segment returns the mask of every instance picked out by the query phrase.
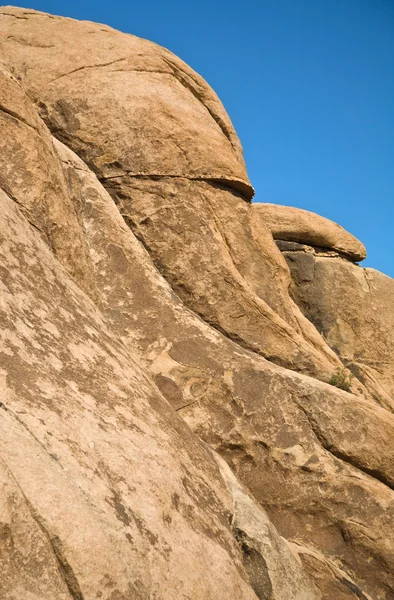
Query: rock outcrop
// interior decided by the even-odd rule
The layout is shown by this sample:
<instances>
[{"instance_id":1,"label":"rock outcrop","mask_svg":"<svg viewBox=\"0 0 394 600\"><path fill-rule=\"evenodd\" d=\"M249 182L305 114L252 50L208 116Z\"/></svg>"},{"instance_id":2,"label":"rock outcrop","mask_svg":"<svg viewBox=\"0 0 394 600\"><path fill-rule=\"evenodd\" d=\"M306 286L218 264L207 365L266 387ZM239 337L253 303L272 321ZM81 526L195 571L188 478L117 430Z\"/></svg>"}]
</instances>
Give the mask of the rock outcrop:
<instances>
[{"instance_id":1,"label":"rock outcrop","mask_svg":"<svg viewBox=\"0 0 394 600\"><path fill-rule=\"evenodd\" d=\"M375 338L393 316L391 279L376 273L369 293L345 279L367 277L351 260L361 260L364 250L354 237L317 217L296 219L295 238L283 236L296 212L284 217L280 243L264 208L249 203L254 192L247 176L239 140L217 96L201 78L170 52L149 42L104 26L11 7L0 9L1 55L0 122L2 127L0 166L1 235L0 456L0 529L1 599L182 599L345 600L394 598L394 416L392 412L393 360L389 333L378 345ZM329 384L335 372L354 374L347 392ZM347 311L352 302L359 317L352 322Z\"/></svg>"},{"instance_id":2,"label":"rock outcrop","mask_svg":"<svg viewBox=\"0 0 394 600\"><path fill-rule=\"evenodd\" d=\"M259 216L270 230L275 240L290 241L301 243L327 250L333 250L353 261L361 261L366 258L366 249L360 241L337 224L324 217L302 209L265 203L255 204L255 209Z\"/></svg>"},{"instance_id":3,"label":"rock outcrop","mask_svg":"<svg viewBox=\"0 0 394 600\"><path fill-rule=\"evenodd\" d=\"M263 220L269 214L268 223L287 262L292 276L291 293L303 313L315 326L330 347L335 351L342 361L365 386L378 402L393 411L394 404L394 280L373 269L360 267L352 262L362 257L362 244L342 228L329 221L326 229L317 235L318 228L327 220L298 209L289 209L282 223L281 219L286 207L255 205L254 208ZM299 222L312 224L310 234L299 226ZM339 232L336 240L333 232ZM293 231L290 237L286 232ZM327 238L324 244L323 234Z\"/></svg>"}]
</instances>

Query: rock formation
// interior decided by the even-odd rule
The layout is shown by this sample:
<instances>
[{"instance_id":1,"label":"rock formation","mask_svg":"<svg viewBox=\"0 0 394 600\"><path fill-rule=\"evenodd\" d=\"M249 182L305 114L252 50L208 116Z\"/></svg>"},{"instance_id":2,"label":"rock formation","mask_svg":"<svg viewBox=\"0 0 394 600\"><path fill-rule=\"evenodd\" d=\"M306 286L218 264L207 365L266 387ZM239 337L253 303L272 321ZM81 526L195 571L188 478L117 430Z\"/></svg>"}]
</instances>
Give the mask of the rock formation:
<instances>
[{"instance_id":1,"label":"rock formation","mask_svg":"<svg viewBox=\"0 0 394 600\"><path fill-rule=\"evenodd\" d=\"M302 209L265 203L254 206L260 217L270 230L275 240L299 242L318 248L332 250L352 261L361 261L366 258L366 250L363 244L352 235L337 224L321 216Z\"/></svg>"},{"instance_id":2,"label":"rock formation","mask_svg":"<svg viewBox=\"0 0 394 600\"><path fill-rule=\"evenodd\" d=\"M337 225L306 211L249 203L254 193L247 176L239 140L217 96L195 72L168 51L152 43L98 24L61 18L26 9L3 7L0 11L1 234L0 457L0 597L5 599L156 600L317 600L394 599L394 378L394 283L389 277L354 264L366 255L361 243ZM342 376L345 390L332 385Z\"/></svg>"},{"instance_id":3,"label":"rock formation","mask_svg":"<svg viewBox=\"0 0 394 600\"><path fill-rule=\"evenodd\" d=\"M289 266L292 278L291 293L304 314L315 326L327 343L381 405L392 411L394 407L394 280L371 268L365 269L354 263L366 257L365 248L356 238L331 221L303 210L268 204L256 204L254 208L270 229Z\"/></svg>"}]
</instances>

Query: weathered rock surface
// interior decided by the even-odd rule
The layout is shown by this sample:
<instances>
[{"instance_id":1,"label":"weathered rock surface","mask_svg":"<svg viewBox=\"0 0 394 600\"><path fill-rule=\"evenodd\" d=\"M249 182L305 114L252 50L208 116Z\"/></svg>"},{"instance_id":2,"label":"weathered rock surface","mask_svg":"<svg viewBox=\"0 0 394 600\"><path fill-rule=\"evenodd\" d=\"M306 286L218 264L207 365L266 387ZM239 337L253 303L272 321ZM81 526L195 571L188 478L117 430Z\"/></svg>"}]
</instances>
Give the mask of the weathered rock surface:
<instances>
[{"instance_id":1,"label":"weathered rock surface","mask_svg":"<svg viewBox=\"0 0 394 600\"><path fill-rule=\"evenodd\" d=\"M211 457L160 395L137 365L132 355L106 328L99 312L70 280L10 199L2 192L1 262L3 266L1 296L1 321L2 325L0 450L2 463L1 518L1 598L8 598L198 598L256 598L241 565L240 552L231 533L228 518L231 511L231 499Z\"/></svg>"},{"instance_id":2,"label":"weathered rock surface","mask_svg":"<svg viewBox=\"0 0 394 600\"><path fill-rule=\"evenodd\" d=\"M232 343L186 310L161 279L157 271L147 264L146 255L120 216L115 205L96 178L70 150L56 142L57 148L65 166L72 197L84 205L81 213L88 242L95 260L96 283L102 302L102 310L122 339L139 348L141 359L148 364L161 391L203 439L223 454L242 478L247 477L248 485L291 539L304 539L311 520L310 510L305 513L305 504L318 504L324 495L324 516L315 517L319 548L326 546L331 553L333 530L341 541L348 513L355 510L362 524L369 529L384 527L379 518L371 523L372 510L361 516L354 491L355 480L351 472L343 478L338 477L345 467L330 461L331 453L369 473L379 473L380 480L392 479L392 457L384 455L391 444L393 419L367 402L357 402L355 397L323 384L295 376L275 367ZM377 489L362 485L359 494L373 494L367 506L375 502L372 498L380 495L382 486L379 482ZM376 567L370 564L369 550L356 550L367 560L370 572L383 570L380 558ZM347 544L359 546L358 535L336 546L341 558ZM365 442L379 433L382 445L380 452L375 446L368 447ZM346 490L346 504L339 500L339 489ZM292 506L283 521L284 504ZM336 586L343 587L350 594L345 584L336 582ZM371 429L362 433L361 425ZM345 552L351 557L354 547ZM289 521L294 528L289 535ZM283 478L290 480L284 487ZM325 540L324 527L329 531Z\"/></svg>"},{"instance_id":3,"label":"weathered rock surface","mask_svg":"<svg viewBox=\"0 0 394 600\"><path fill-rule=\"evenodd\" d=\"M327 379L339 361L288 298L287 289L275 274L284 267L274 263L282 259L268 251L261 261L261 247L245 233L246 240L230 238L240 216L247 221L251 213L244 201L252 196L238 139L217 97L193 71L172 54L150 42L90 23L48 17L40 12L24 18L12 8L5 11L1 24L5 39L0 46L6 65L15 72L30 96L36 101L42 116L54 135L80 156L111 192L128 223L150 251L175 290L190 307L212 325L250 349L282 365ZM253 281L235 267L233 256L246 253L241 262L253 262L256 266ZM73 39L73 51L65 53L64 46L69 44L70 35ZM271 308L275 288L275 297L282 296L275 309ZM229 231L229 243L225 238L224 229ZM254 291L258 278L259 294Z\"/></svg>"},{"instance_id":4,"label":"weathered rock surface","mask_svg":"<svg viewBox=\"0 0 394 600\"><path fill-rule=\"evenodd\" d=\"M366 250L363 244L339 225L324 217L302 209L279 205L264 203L256 203L253 208L271 231L274 239L297 242L326 249L336 250L351 260L360 261L366 258Z\"/></svg>"},{"instance_id":5,"label":"weathered rock surface","mask_svg":"<svg viewBox=\"0 0 394 600\"><path fill-rule=\"evenodd\" d=\"M3 331L0 364L4 377L0 413L1 500L0 509L3 598L104 598L318 600L393 599L394 595L394 417L387 404L370 395L356 376L350 394L324 383L342 364L342 354L289 297L295 281L264 220L247 201L251 194L238 139L217 97L199 77L173 55L151 43L92 23L80 23L14 7L0 9L1 55L8 86L2 116L16 151L2 150L2 253L0 315ZM33 135L20 116L33 122L40 135ZM39 162L40 147L46 148L47 163ZM36 191L25 183L33 171ZM228 467L207 446L226 459Z\"/></svg>"},{"instance_id":6,"label":"weathered rock surface","mask_svg":"<svg viewBox=\"0 0 394 600\"><path fill-rule=\"evenodd\" d=\"M283 249L293 277L292 294L306 317L315 325L331 348L336 352L343 362L366 387L379 403L394 411L394 280L375 270L357 266L348 261L336 256L316 254L311 247L293 250Z\"/></svg>"},{"instance_id":7,"label":"weathered rock surface","mask_svg":"<svg viewBox=\"0 0 394 600\"><path fill-rule=\"evenodd\" d=\"M232 526L236 536L242 547L245 567L249 575L252 586L259 598L283 598L283 600L311 600L320 595L300 568L301 562L297 555L283 538L279 537L275 529L265 513L253 500L247 492L241 485L225 461L218 455L214 453L222 474L231 492L233 500Z\"/></svg>"},{"instance_id":8,"label":"weathered rock surface","mask_svg":"<svg viewBox=\"0 0 394 600\"><path fill-rule=\"evenodd\" d=\"M68 196L61 164L54 150L50 134L17 80L0 67L0 124L1 128L0 145L1 160L0 187L12 198L16 201L30 223L39 230L60 261L83 288L92 292L90 257L79 226L78 217Z\"/></svg>"},{"instance_id":9,"label":"weathered rock surface","mask_svg":"<svg viewBox=\"0 0 394 600\"><path fill-rule=\"evenodd\" d=\"M249 199L254 193L247 177L240 143L229 119L219 100L203 79L172 53L146 40L130 35L124 35L106 26L63 18L49 17L44 13L5 6L2 10L2 30L4 36L0 47L4 62L9 71L17 73L29 95L40 103L42 114L50 127L90 165L95 158L101 177L108 178L126 173L130 176L153 175L222 181L231 187L240 188ZM74 41L70 48L70 38Z\"/></svg>"}]
</instances>

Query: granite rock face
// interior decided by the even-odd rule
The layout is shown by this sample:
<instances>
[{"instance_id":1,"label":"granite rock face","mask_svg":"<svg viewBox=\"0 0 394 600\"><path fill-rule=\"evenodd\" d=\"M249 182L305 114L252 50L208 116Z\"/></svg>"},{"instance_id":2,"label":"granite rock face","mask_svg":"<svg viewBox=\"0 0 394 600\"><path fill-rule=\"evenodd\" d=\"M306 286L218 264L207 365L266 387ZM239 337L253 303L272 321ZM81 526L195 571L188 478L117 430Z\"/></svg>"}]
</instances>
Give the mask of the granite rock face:
<instances>
[{"instance_id":1,"label":"granite rock face","mask_svg":"<svg viewBox=\"0 0 394 600\"><path fill-rule=\"evenodd\" d=\"M11 7L0 9L1 78L0 97L1 274L0 417L0 597L7 599L182 599L345 600L394 598L394 417L392 409L392 345L385 326L393 315L392 280L374 271L368 293L361 283L363 269L350 261L362 258L363 246L343 230L317 216L297 218L299 236L278 238L264 208L249 204L253 191L247 176L239 140L217 96L201 78L170 52L149 42L104 26ZM337 371L355 375L347 392L328 383ZM295 213L281 217L287 228ZM352 302L355 319L346 312Z\"/></svg>"},{"instance_id":2,"label":"granite rock face","mask_svg":"<svg viewBox=\"0 0 394 600\"><path fill-rule=\"evenodd\" d=\"M373 269L361 267L353 262L364 259L367 254L362 243L335 223L305 210L269 204L257 204L253 207L259 217L270 229L289 267L292 279L291 294L304 314L315 326L327 343L380 404L392 410L394 406L394 283L391 278Z\"/></svg>"},{"instance_id":3,"label":"granite rock face","mask_svg":"<svg viewBox=\"0 0 394 600\"><path fill-rule=\"evenodd\" d=\"M293 277L291 288L292 295L305 315L318 329L327 343L337 354L343 363L358 378L381 405L393 411L394 404L394 280L373 269L361 267L341 258L335 254L315 252L312 248L305 246L290 249L282 246L287 261Z\"/></svg>"}]
</instances>

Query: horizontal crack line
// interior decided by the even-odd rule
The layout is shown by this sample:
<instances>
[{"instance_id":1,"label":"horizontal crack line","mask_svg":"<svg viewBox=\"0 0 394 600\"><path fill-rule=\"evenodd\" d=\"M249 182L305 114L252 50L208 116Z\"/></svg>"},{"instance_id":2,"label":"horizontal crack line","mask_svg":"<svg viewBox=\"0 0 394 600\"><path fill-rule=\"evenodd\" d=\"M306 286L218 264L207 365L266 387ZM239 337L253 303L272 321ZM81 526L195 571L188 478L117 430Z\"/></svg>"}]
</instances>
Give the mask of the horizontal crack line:
<instances>
[{"instance_id":1,"label":"horizontal crack line","mask_svg":"<svg viewBox=\"0 0 394 600\"><path fill-rule=\"evenodd\" d=\"M95 64L91 65L84 65L74 69L66 73L64 73L54 78L48 82L47 81L47 85L49 85L55 81L59 80L63 78L71 75L77 72L84 70L104 67L109 66L113 64L127 60L128 57L123 57L125 58L120 58L104 63Z\"/></svg>"},{"instance_id":2,"label":"horizontal crack line","mask_svg":"<svg viewBox=\"0 0 394 600\"><path fill-rule=\"evenodd\" d=\"M122 174L98 177L99 180L104 186L106 181L121 179L125 177L132 179L144 179L148 180L169 179L176 179L194 181L201 181L213 185L217 185L227 189L232 192L237 192L246 202L250 202L254 194L253 189L249 184L239 179L231 178L227 176L200 176L184 175L169 173L151 173L147 174L141 173L135 173L125 170Z\"/></svg>"}]
</instances>

